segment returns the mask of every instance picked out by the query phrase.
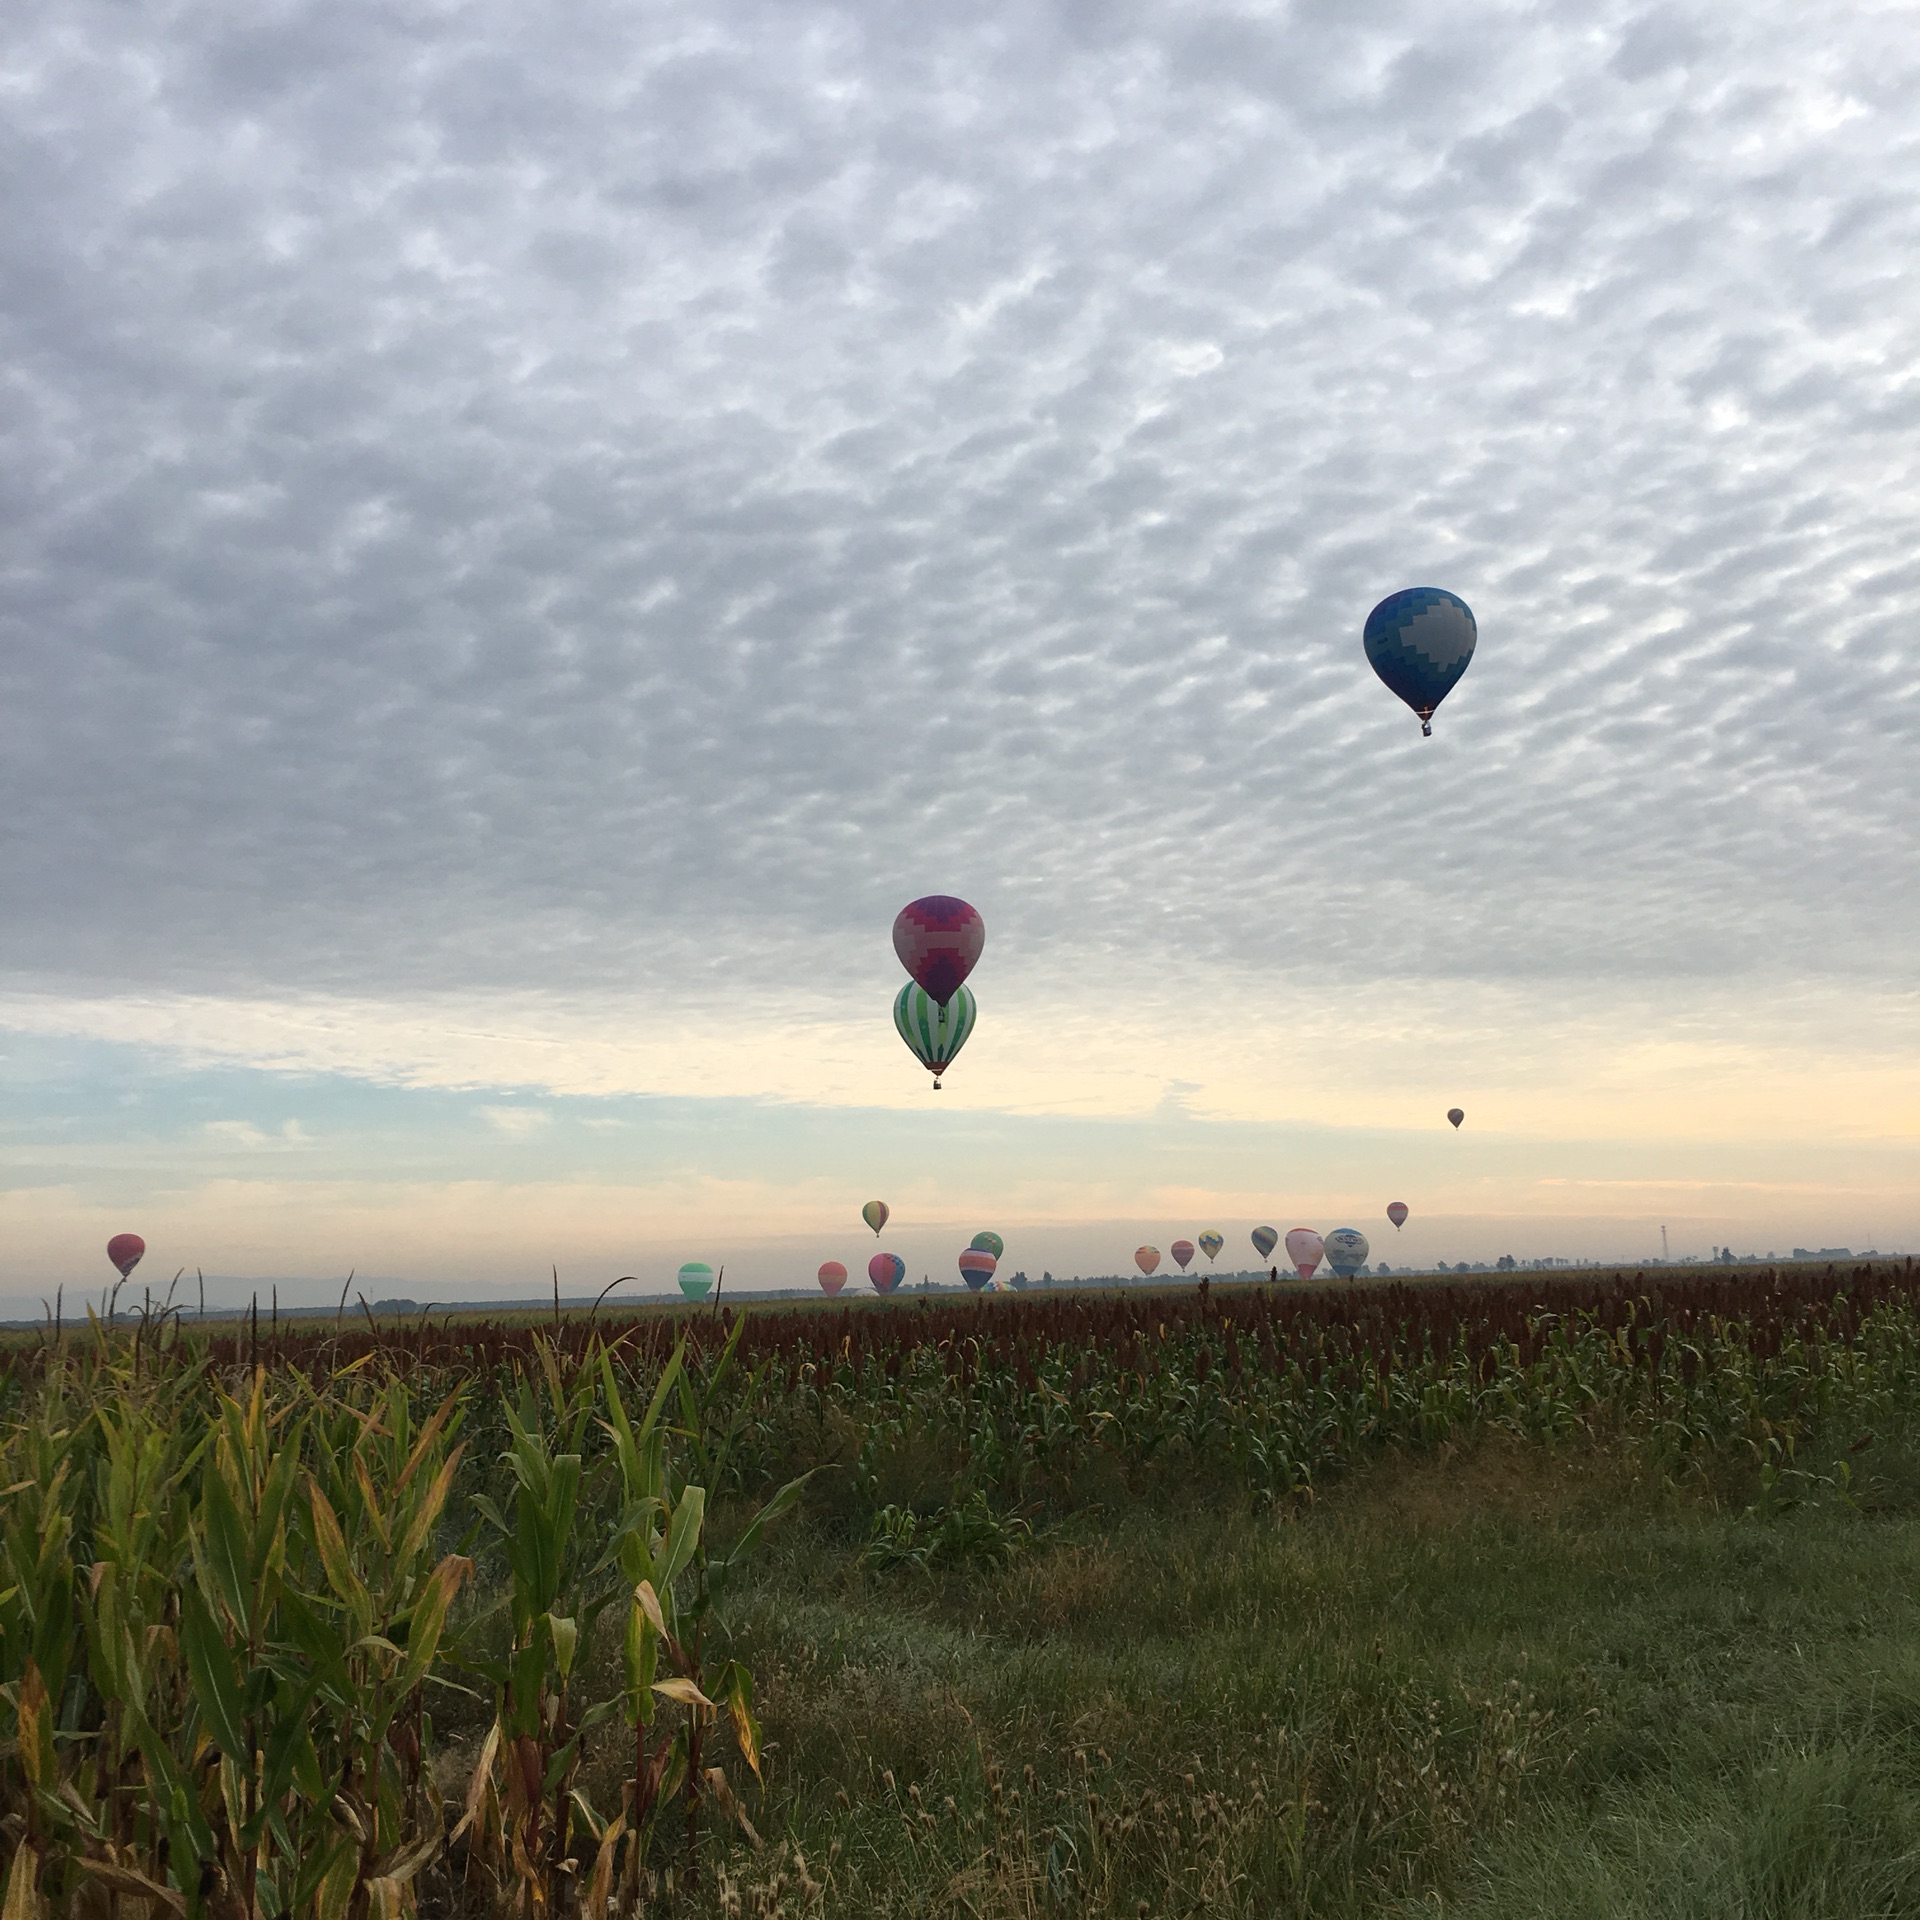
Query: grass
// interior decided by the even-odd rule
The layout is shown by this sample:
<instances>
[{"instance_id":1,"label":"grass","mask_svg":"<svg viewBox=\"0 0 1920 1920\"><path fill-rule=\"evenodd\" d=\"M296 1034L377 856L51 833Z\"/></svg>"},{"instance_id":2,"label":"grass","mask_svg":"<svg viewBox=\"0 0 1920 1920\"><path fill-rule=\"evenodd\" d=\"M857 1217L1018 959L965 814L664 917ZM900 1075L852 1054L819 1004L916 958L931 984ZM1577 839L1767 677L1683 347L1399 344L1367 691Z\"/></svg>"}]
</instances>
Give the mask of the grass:
<instances>
[{"instance_id":1,"label":"grass","mask_svg":"<svg viewBox=\"0 0 1920 1920\"><path fill-rule=\"evenodd\" d=\"M1490 1440L1468 1451L1376 1460L1291 1517L1205 1497L1078 1516L992 1574L876 1573L828 1531L795 1529L757 1572L740 1620L772 1750L762 1849L737 1846L715 1896L722 1912L902 1915L1507 1916L1864 1916L1920 1913L1920 1515L1911 1460L1884 1461L1856 1499L1755 1511L1756 1483L1675 1485L1619 1451Z\"/></svg>"}]
</instances>

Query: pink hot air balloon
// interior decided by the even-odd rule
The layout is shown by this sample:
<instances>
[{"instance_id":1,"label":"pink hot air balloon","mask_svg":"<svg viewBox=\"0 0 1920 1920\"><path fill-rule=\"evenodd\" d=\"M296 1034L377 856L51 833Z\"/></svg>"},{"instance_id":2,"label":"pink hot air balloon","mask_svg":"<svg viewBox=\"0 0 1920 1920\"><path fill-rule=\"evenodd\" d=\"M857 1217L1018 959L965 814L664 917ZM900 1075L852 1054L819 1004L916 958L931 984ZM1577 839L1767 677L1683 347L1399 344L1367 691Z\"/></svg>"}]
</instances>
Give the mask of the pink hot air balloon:
<instances>
[{"instance_id":1,"label":"pink hot air balloon","mask_svg":"<svg viewBox=\"0 0 1920 1920\"><path fill-rule=\"evenodd\" d=\"M1285 1240L1287 1255L1302 1280L1310 1279L1322 1261L1325 1249L1321 1235L1312 1229L1295 1228L1287 1233Z\"/></svg>"},{"instance_id":2,"label":"pink hot air balloon","mask_svg":"<svg viewBox=\"0 0 1920 1920\"><path fill-rule=\"evenodd\" d=\"M1159 1265L1161 1257L1158 1249L1151 1246L1142 1246L1136 1250L1135 1260L1143 1275L1152 1275Z\"/></svg>"},{"instance_id":3,"label":"pink hot air balloon","mask_svg":"<svg viewBox=\"0 0 1920 1920\"><path fill-rule=\"evenodd\" d=\"M1404 1202L1394 1201L1387 1206L1387 1216L1397 1230L1401 1229L1409 1215L1409 1209Z\"/></svg>"},{"instance_id":4,"label":"pink hot air balloon","mask_svg":"<svg viewBox=\"0 0 1920 1920\"><path fill-rule=\"evenodd\" d=\"M1184 1239L1174 1241L1170 1250L1172 1258L1183 1273L1187 1268L1193 1257L1196 1250L1194 1244Z\"/></svg>"},{"instance_id":5,"label":"pink hot air balloon","mask_svg":"<svg viewBox=\"0 0 1920 1920\"><path fill-rule=\"evenodd\" d=\"M107 1244L107 1257L125 1280L143 1257L146 1247L142 1237L133 1233L121 1233L112 1237Z\"/></svg>"},{"instance_id":6,"label":"pink hot air balloon","mask_svg":"<svg viewBox=\"0 0 1920 1920\"><path fill-rule=\"evenodd\" d=\"M836 1261L827 1261L820 1266L817 1277L823 1292L831 1296L839 1294L846 1283L848 1272L844 1265Z\"/></svg>"},{"instance_id":7,"label":"pink hot air balloon","mask_svg":"<svg viewBox=\"0 0 1920 1920\"><path fill-rule=\"evenodd\" d=\"M971 973L984 947L984 923L977 911L966 902L950 896L935 895L917 899L901 910L893 926L893 944L902 965L936 1005L943 1010Z\"/></svg>"},{"instance_id":8,"label":"pink hot air balloon","mask_svg":"<svg viewBox=\"0 0 1920 1920\"><path fill-rule=\"evenodd\" d=\"M997 1265L994 1255L984 1249L968 1248L958 1255L959 1269L969 1288L977 1292L985 1288L993 1279Z\"/></svg>"},{"instance_id":9,"label":"pink hot air balloon","mask_svg":"<svg viewBox=\"0 0 1920 1920\"><path fill-rule=\"evenodd\" d=\"M896 1254L881 1252L874 1255L869 1261L868 1268L870 1282L875 1292L882 1295L889 1295L897 1289L905 1275L905 1261Z\"/></svg>"}]
</instances>

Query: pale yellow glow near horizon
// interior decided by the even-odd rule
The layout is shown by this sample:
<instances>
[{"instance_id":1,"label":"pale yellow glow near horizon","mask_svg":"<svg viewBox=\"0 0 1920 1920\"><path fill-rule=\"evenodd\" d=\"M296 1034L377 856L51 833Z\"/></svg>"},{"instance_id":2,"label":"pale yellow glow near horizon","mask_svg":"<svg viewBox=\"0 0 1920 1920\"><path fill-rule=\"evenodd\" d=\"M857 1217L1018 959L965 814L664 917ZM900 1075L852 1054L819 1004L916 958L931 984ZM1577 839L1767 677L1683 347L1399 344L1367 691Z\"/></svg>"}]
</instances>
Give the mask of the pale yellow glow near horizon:
<instances>
[{"instance_id":1,"label":"pale yellow glow near horizon","mask_svg":"<svg viewBox=\"0 0 1920 1920\"><path fill-rule=\"evenodd\" d=\"M884 1007L855 1019L841 1004L786 995L759 1017L743 1007L523 996L393 1002L152 996L92 999L0 994L0 1029L95 1038L163 1049L185 1060L346 1075L423 1088L540 1088L557 1094L756 1098L823 1106L912 1107L932 1098L967 1111L1117 1117L1148 1114L1170 1098L1207 1120L1421 1128L1451 1104L1470 1108L1476 1129L1545 1138L1770 1141L1805 1139L1920 1140L1920 996L1804 982L1729 999L1709 983L1648 998L1615 991L1601 1003L1548 986L1404 982L1360 992L1281 984L1254 994L1243 980L1186 975L1160 992L1094 980L1063 1004L1016 991L984 992L981 1024L937 1096L893 1032Z\"/></svg>"},{"instance_id":2,"label":"pale yellow glow near horizon","mask_svg":"<svg viewBox=\"0 0 1920 1920\"><path fill-rule=\"evenodd\" d=\"M1714 992L1569 1010L1542 987L1408 987L1363 995L1280 985L1264 996L1189 975L1161 990L1078 994L1070 1004L1043 1004L997 981L974 1038L937 1096L886 1021L787 998L778 1019L642 1000L592 1005L541 997L402 1002L0 996L0 1028L134 1044L178 1065L233 1065L468 1091L506 1139L544 1140L543 1096L743 1097L792 1108L796 1125L831 1129L836 1108L978 1118L980 1154L945 1152L893 1188L899 1251L931 1272L980 1224L1019 1231L1034 1270L1123 1271L1137 1242L1251 1221L1378 1227L1389 1185L1417 1206L1407 1235L1377 1241L1376 1256L1418 1262L1515 1252L1650 1258L1664 1221L1681 1245L1920 1244L1920 999L1810 985L1729 1006ZM855 1154L843 1178L671 1173L510 1179L342 1179L313 1159L306 1136L215 1119L200 1129L226 1161L185 1139L154 1142L123 1163L145 1193L140 1222L162 1283L176 1265L240 1274L379 1272L523 1286L557 1262L583 1286L694 1256L733 1259L746 1285L785 1284L829 1255L862 1265L872 1246L849 1226L867 1192ZM108 1214L114 1151L99 1149L87 1189L27 1182L0 1196L0 1292L16 1299L68 1278L97 1284L98 1244L129 1221ZM1218 1179L1158 1165L1153 1141L1194 1120L1217 1130ZM1118 1142L1112 1167L1065 1144L1076 1122L1149 1122ZM40 1149L30 1139L9 1150L11 1165L31 1177ZM1469 1110L1469 1130L1455 1136L1441 1117L1451 1103ZM1274 1127L1294 1130L1284 1152L1268 1146Z\"/></svg>"}]
</instances>

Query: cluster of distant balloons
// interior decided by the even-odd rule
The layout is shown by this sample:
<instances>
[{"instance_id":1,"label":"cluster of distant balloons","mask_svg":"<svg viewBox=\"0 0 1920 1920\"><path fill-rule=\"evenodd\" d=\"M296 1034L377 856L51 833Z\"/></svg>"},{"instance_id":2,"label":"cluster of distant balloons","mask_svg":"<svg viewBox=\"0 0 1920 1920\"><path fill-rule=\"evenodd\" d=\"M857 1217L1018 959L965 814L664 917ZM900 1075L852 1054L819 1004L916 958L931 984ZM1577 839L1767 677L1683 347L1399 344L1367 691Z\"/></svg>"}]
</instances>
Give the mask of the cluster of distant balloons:
<instances>
[{"instance_id":1,"label":"cluster of distant balloons","mask_svg":"<svg viewBox=\"0 0 1920 1920\"><path fill-rule=\"evenodd\" d=\"M911 1052L933 1074L934 1091L972 1032L979 1009L966 981L984 952L984 921L974 906L954 896L929 895L909 903L895 918L891 936L896 954L910 978L893 1000L894 1026ZM1382 682L1414 711L1428 737L1434 712L1466 671L1477 644L1477 622L1463 599L1441 588L1410 588L1389 595L1368 614L1362 636L1367 658ZM1341 1228L1323 1237L1299 1227L1286 1235L1288 1256L1304 1280L1324 1261L1337 1276L1351 1277L1367 1260L1370 1244L1357 1229ZM960 1271L973 1291L991 1290L1004 1244L996 1233L982 1231L959 1256ZM867 1264L870 1283L882 1296L896 1291L905 1274L905 1262L896 1254L878 1251ZM708 1263L692 1260L678 1270L680 1290L690 1300L704 1299L714 1288L717 1275ZM141 1236L123 1232L108 1242L108 1257L125 1280L146 1251ZM819 1285L832 1296L848 1279L844 1264L829 1260L818 1269ZM890 1213L884 1201L865 1205L862 1216L878 1237ZM1279 1240L1273 1229L1261 1226L1251 1237L1264 1260ZM1170 1252L1183 1273L1195 1254L1195 1242L1175 1241ZM1196 1242L1212 1264L1225 1242L1209 1229ZM1145 1275L1159 1266L1159 1250L1142 1246L1134 1257ZM1407 1217L1407 1206L1397 1200L1386 1210L1397 1231ZM1446 1117L1457 1130L1465 1116L1457 1106Z\"/></svg>"}]
</instances>

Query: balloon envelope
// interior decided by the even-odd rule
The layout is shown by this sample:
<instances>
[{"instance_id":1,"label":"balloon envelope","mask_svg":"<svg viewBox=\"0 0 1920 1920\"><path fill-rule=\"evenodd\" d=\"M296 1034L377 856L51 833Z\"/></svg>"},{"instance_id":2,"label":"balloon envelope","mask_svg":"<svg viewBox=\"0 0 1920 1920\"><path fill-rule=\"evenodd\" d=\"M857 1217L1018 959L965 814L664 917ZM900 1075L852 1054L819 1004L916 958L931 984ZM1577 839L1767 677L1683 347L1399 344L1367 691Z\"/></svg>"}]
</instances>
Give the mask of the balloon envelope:
<instances>
[{"instance_id":1,"label":"balloon envelope","mask_svg":"<svg viewBox=\"0 0 1920 1920\"><path fill-rule=\"evenodd\" d=\"M1370 1244L1365 1235L1356 1229L1339 1228L1326 1235L1324 1244L1325 1258L1335 1275L1349 1280L1364 1267L1370 1252Z\"/></svg>"},{"instance_id":2,"label":"balloon envelope","mask_svg":"<svg viewBox=\"0 0 1920 1920\"><path fill-rule=\"evenodd\" d=\"M112 1237L107 1244L107 1257L125 1280L144 1255L145 1243L141 1236L131 1233L121 1233Z\"/></svg>"},{"instance_id":3,"label":"balloon envelope","mask_svg":"<svg viewBox=\"0 0 1920 1920\"><path fill-rule=\"evenodd\" d=\"M846 1267L837 1261L829 1261L822 1264L818 1271L818 1280L823 1292L829 1295L837 1295L845 1285L848 1275Z\"/></svg>"},{"instance_id":4,"label":"balloon envelope","mask_svg":"<svg viewBox=\"0 0 1920 1920\"><path fill-rule=\"evenodd\" d=\"M1174 1241L1169 1251L1177 1266L1184 1272L1194 1256L1196 1249L1192 1242L1183 1239Z\"/></svg>"},{"instance_id":5,"label":"balloon envelope","mask_svg":"<svg viewBox=\"0 0 1920 1920\"><path fill-rule=\"evenodd\" d=\"M1391 1223L1399 1230L1409 1216L1409 1209L1404 1202L1394 1201L1388 1205L1386 1212Z\"/></svg>"},{"instance_id":6,"label":"balloon envelope","mask_svg":"<svg viewBox=\"0 0 1920 1920\"><path fill-rule=\"evenodd\" d=\"M977 1019L977 1005L970 990L960 986L945 1007L939 1006L923 988L911 982L900 990L893 1007L895 1027L916 1058L935 1075L935 1090L940 1088L940 1076L961 1050Z\"/></svg>"},{"instance_id":7,"label":"balloon envelope","mask_svg":"<svg viewBox=\"0 0 1920 1920\"><path fill-rule=\"evenodd\" d=\"M991 1254L996 1262L1004 1253L1004 1242L1001 1236L991 1230L985 1230L975 1235L970 1243L972 1249L985 1251Z\"/></svg>"},{"instance_id":8,"label":"balloon envelope","mask_svg":"<svg viewBox=\"0 0 1920 1920\"><path fill-rule=\"evenodd\" d=\"M1275 1229L1267 1226L1255 1228L1251 1235L1252 1243L1263 1260L1269 1257L1278 1241L1279 1237Z\"/></svg>"},{"instance_id":9,"label":"balloon envelope","mask_svg":"<svg viewBox=\"0 0 1920 1920\"><path fill-rule=\"evenodd\" d=\"M862 1209L862 1219L878 1237L890 1216L890 1209L884 1201L874 1200L865 1204Z\"/></svg>"},{"instance_id":10,"label":"balloon envelope","mask_svg":"<svg viewBox=\"0 0 1920 1920\"><path fill-rule=\"evenodd\" d=\"M1448 1110L1447 1118L1456 1130L1462 1125L1464 1118L1464 1111L1456 1107Z\"/></svg>"},{"instance_id":11,"label":"balloon envelope","mask_svg":"<svg viewBox=\"0 0 1920 1920\"><path fill-rule=\"evenodd\" d=\"M1212 1264L1224 1246L1224 1237L1216 1230L1206 1230L1198 1235L1198 1246Z\"/></svg>"},{"instance_id":12,"label":"balloon envelope","mask_svg":"<svg viewBox=\"0 0 1920 1920\"><path fill-rule=\"evenodd\" d=\"M1297 1227L1286 1234L1286 1248L1289 1259L1302 1279L1310 1279L1320 1263L1325 1251L1325 1243L1316 1231Z\"/></svg>"},{"instance_id":13,"label":"balloon envelope","mask_svg":"<svg viewBox=\"0 0 1920 1920\"><path fill-rule=\"evenodd\" d=\"M992 1253L982 1249L970 1247L959 1254L958 1259L959 1269L969 1288L977 1292L986 1287L993 1279L997 1263Z\"/></svg>"},{"instance_id":14,"label":"balloon envelope","mask_svg":"<svg viewBox=\"0 0 1920 1920\"><path fill-rule=\"evenodd\" d=\"M1415 588L1394 593L1378 604L1368 616L1364 631L1365 653L1381 681L1412 708L1421 721L1423 735L1431 734L1431 716L1466 670L1477 642L1477 623L1465 602L1447 591L1434 588Z\"/></svg>"},{"instance_id":15,"label":"balloon envelope","mask_svg":"<svg viewBox=\"0 0 1920 1920\"><path fill-rule=\"evenodd\" d=\"M905 969L938 1006L945 1007L966 980L984 949L984 924L978 912L965 901L949 896L933 895L912 902L897 915L892 934L895 951Z\"/></svg>"},{"instance_id":16,"label":"balloon envelope","mask_svg":"<svg viewBox=\"0 0 1920 1920\"><path fill-rule=\"evenodd\" d=\"M677 1276L681 1290L687 1298L697 1300L705 1297L713 1286L715 1277L714 1270L709 1264L702 1262L690 1262L682 1265Z\"/></svg>"},{"instance_id":17,"label":"balloon envelope","mask_svg":"<svg viewBox=\"0 0 1920 1920\"><path fill-rule=\"evenodd\" d=\"M905 1261L896 1254L881 1252L874 1255L869 1261L868 1270L870 1282L875 1292L884 1295L891 1294L899 1285L905 1274Z\"/></svg>"},{"instance_id":18,"label":"balloon envelope","mask_svg":"<svg viewBox=\"0 0 1920 1920\"><path fill-rule=\"evenodd\" d=\"M1143 1274L1150 1275L1157 1269L1161 1257L1158 1249L1150 1246L1142 1246L1136 1250L1135 1261Z\"/></svg>"}]
</instances>

